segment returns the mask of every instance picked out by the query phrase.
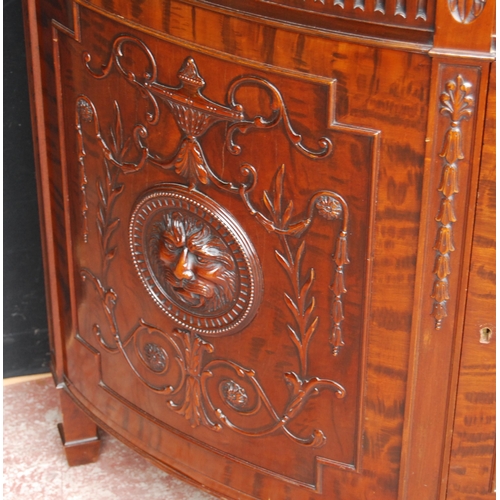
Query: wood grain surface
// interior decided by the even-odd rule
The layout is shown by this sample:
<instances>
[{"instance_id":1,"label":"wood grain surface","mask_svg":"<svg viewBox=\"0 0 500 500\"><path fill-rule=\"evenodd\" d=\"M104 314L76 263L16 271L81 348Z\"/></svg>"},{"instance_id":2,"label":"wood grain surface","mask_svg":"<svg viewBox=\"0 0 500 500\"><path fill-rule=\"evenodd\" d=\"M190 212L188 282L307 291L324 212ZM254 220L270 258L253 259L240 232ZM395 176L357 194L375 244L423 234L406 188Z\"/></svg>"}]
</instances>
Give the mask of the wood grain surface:
<instances>
[{"instance_id":1,"label":"wood grain surface","mask_svg":"<svg viewBox=\"0 0 500 500\"><path fill-rule=\"evenodd\" d=\"M50 291L54 376L73 404L63 425L81 434L83 414L164 468L227 498L434 499L463 487L454 479L463 455L452 429L477 414L467 399L478 380L478 371L468 372L468 340L482 306L473 303L475 277L492 273L490 263L474 264L488 248L475 218L494 217L486 194L475 210L477 192L489 193L488 145L479 171L490 62L486 54L491 32L484 31L466 47L452 47L442 31L460 32L458 27L435 24L433 2L360 2L357 8L327 4L166 2L41 2L25 2L29 38L46 270ZM472 11L483 28L489 24L491 6ZM491 470L490 433L482 456ZM448 14L437 11L438 18L463 16L450 8Z\"/></svg>"}]
</instances>

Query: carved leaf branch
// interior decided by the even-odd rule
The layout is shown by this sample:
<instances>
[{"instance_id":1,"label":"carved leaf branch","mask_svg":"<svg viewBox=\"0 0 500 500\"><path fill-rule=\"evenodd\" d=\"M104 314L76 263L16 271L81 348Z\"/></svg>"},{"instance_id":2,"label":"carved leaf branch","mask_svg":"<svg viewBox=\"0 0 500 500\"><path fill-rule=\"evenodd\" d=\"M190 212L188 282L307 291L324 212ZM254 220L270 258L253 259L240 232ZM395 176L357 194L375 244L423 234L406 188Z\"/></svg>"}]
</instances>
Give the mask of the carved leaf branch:
<instances>
[{"instance_id":1,"label":"carved leaf branch","mask_svg":"<svg viewBox=\"0 0 500 500\"><path fill-rule=\"evenodd\" d=\"M307 352L310 340L317 328L319 319L313 315L316 304L314 296L309 299L310 291L315 279L314 268L310 269L304 281L301 277L301 266L305 248L305 241L300 242L296 250L292 253L290 237L299 238L311 224L315 210L322 217L328 220L343 219L343 224L337 240L333 259L335 266L333 281L330 288L333 294L332 313L333 326L330 338L333 355L337 355L344 344L341 325L344 318L342 300L342 295L346 293L344 278L344 266L349 263L347 252L347 240L348 210L347 204L341 196L331 191L322 191L315 194L310 200L305 217L298 220L292 220L293 202L283 203L283 187L285 172L284 164L277 170L273 182L273 194L263 191L263 203L270 214L269 219L251 203L250 194L255 188L257 181L257 171L252 165L244 165L241 170L250 180L240 188L240 195L248 210L269 232L277 234L282 244L283 253L276 251L276 257L288 276L293 288L293 298L285 292L284 297L285 303L295 319L295 326L287 325L291 339L298 350L302 375L307 374Z\"/></svg>"},{"instance_id":2,"label":"carved leaf branch","mask_svg":"<svg viewBox=\"0 0 500 500\"><path fill-rule=\"evenodd\" d=\"M116 246L110 248L110 238L119 226L120 219L112 216L115 202L124 189L124 185L117 182L121 170L113 165L109 161L105 160L105 180L98 178L96 182L99 201L97 215L97 224L105 263L114 258L116 250ZM114 157L119 161L123 161L123 157L129 150L131 143L130 137L124 142L123 127L120 110L117 102L115 100L115 122L114 127L110 131L112 142L110 149Z\"/></svg>"},{"instance_id":3,"label":"carved leaf branch","mask_svg":"<svg viewBox=\"0 0 500 500\"><path fill-rule=\"evenodd\" d=\"M88 242L88 205L86 193L86 188L88 181L85 165L86 153L85 149L82 122L94 123L94 133L103 153L104 163L104 179L97 178L96 183L98 202L96 222L104 259L103 265L106 269L115 255L116 247L110 245L111 237L118 227L120 220L113 215L114 204L123 191L124 185L118 182L118 178L121 173L127 174L136 172L144 166L147 156L141 142L141 138L147 137L147 132L142 125L135 126L131 136L125 139L121 114L118 103L114 101L115 118L114 126L110 128L110 145L103 137L96 108L87 96L81 95L77 98L76 107L76 127L78 135L80 174L80 184L82 196L83 237L85 242ZM141 153L141 160L136 163L125 160L132 148L133 143Z\"/></svg>"},{"instance_id":4,"label":"carved leaf branch","mask_svg":"<svg viewBox=\"0 0 500 500\"><path fill-rule=\"evenodd\" d=\"M438 189L442 196L436 220L438 224L438 230L436 240L433 248L436 252L434 269L435 279L431 296L434 300L433 314L436 329L441 329L444 318L447 317L447 303L450 298L449 283L449 277L452 271L451 266L451 254L455 249L453 241L453 225L457 220L455 209L455 195L459 192L458 175L458 163L465 158L463 150L463 133L461 124L462 120L470 118L473 112L474 100L472 93L472 85L464 80L462 76L458 75L455 80L448 81L445 86L445 90L440 97L441 104L440 113L450 118L450 125L445 134L443 146L439 155L443 160L443 167L441 180Z\"/></svg>"},{"instance_id":5,"label":"carved leaf branch","mask_svg":"<svg viewBox=\"0 0 500 500\"><path fill-rule=\"evenodd\" d=\"M110 239L113 233L118 227L120 222L119 218L113 218L111 214L113 209L114 203L123 190L123 184L116 183L116 176L113 180L110 170L109 163L105 160L105 173L106 175L104 183L100 178L96 182L99 201L97 215L97 223L101 244L101 249L103 253L105 262L114 258L116 250L116 246L110 248Z\"/></svg>"}]
</instances>

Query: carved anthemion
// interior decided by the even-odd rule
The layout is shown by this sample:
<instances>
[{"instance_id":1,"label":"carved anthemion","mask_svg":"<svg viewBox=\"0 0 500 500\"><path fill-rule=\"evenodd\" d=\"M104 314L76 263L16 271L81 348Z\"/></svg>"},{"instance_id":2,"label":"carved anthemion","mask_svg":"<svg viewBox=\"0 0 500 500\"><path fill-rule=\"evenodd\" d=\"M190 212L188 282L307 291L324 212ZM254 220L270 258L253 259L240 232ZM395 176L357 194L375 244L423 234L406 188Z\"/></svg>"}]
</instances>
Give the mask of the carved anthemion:
<instances>
[{"instance_id":1,"label":"carved anthemion","mask_svg":"<svg viewBox=\"0 0 500 500\"><path fill-rule=\"evenodd\" d=\"M445 90L440 97L441 106L440 113L450 118L450 125L446 132L442 149L439 155L443 160L442 175L438 190L442 195L437 217L438 227L437 237L433 248L437 251L434 269L435 279L431 296L434 300L433 313L436 323L436 329L440 329L444 319L447 315L447 302L450 298L449 285L449 277L452 271L451 266L451 254L455 249L453 241L453 225L457 220L455 213L455 195L459 192L458 171L459 162L464 159L462 121L471 117L474 106L474 98L472 94L472 85L459 74L455 80L448 81L445 86Z\"/></svg>"}]
</instances>

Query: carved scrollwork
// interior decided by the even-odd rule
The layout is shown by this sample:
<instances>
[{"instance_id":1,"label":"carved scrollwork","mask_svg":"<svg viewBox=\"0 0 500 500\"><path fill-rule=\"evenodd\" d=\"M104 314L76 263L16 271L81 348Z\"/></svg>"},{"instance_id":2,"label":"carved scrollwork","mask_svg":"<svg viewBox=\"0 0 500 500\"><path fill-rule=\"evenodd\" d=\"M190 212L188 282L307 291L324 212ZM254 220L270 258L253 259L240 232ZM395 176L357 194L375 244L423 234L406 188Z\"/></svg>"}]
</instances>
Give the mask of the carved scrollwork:
<instances>
[{"instance_id":1,"label":"carved scrollwork","mask_svg":"<svg viewBox=\"0 0 500 500\"><path fill-rule=\"evenodd\" d=\"M255 76L243 76L234 81L229 88L227 96L228 105L219 104L206 98L202 93L205 83L193 58L188 56L178 74L180 84L176 87L168 86L157 81L158 71L156 60L147 46L140 40L131 36L119 36L114 41L108 63L102 66L100 71L95 71L90 67L91 57L87 51L84 55L84 63L94 78L101 79L107 77L115 66L123 76L147 98L152 108L147 114L147 121L152 124L157 124L160 115L159 98L167 105L183 135L176 152L170 157L150 151L144 143L147 133L138 138L138 145L152 164L167 170L173 170L188 182L191 189L195 188L198 183L207 184L211 181L220 188L236 192L239 187L220 178L210 167L203 151L200 139L211 126L221 121L229 123L226 144L229 151L237 156L242 150L234 141L234 136L237 131L245 133L253 128L268 129L283 123L288 138L298 151L311 158L323 158L332 153L332 142L327 138L320 138L319 143L320 149L316 151L304 146L301 135L293 129L283 97L280 92L272 83L261 77ZM245 86L257 86L269 93L271 114L268 118L261 115L253 117L247 116L243 106L237 102L236 91ZM127 45L138 48L146 58L147 69L138 77L136 71L123 66L122 59Z\"/></svg>"},{"instance_id":2,"label":"carved scrollwork","mask_svg":"<svg viewBox=\"0 0 500 500\"><path fill-rule=\"evenodd\" d=\"M304 379L292 371L284 374L285 381L289 389L289 398L283 411L278 413L257 378L255 371L247 369L231 361L225 360L213 360L206 365L202 375L202 385L207 403L220 421L235 432L250 437L260 437L272 434L280 430L296 443L317 448L323 446L326 441L326 437L322 431L316 429L309 437L301 437L288 429L288 424L298 416L310 397L318 394L320 390L328 388L334 392L337 398L343 398L345 394L345 389L335 381L317 378ZM222 368L232 370L240 381L245 381L254 394L254 401L251 402L246 390L232 379L224 381L221 390L226 389L228 396L223 392L223 401L231 409L236 411L236 415L243 418L253 417L262 411L267 412L272 421L268 425L256 427L245 427L235 424L223 410L215 407L207 388L207 381L214 376L216 370Z\"/></svg>"},{"instance_id":3,"label":"carved scrollwork","mask_svg":"<svg viewBox=\"0 0 500 500\"><path fill-rule=\"evenodd\" d=\"M331 389L338 398L343 398L346 392L342 385L332 380L315 377L304 378L293 372L284 373L285 384L289 387L289 398L284 409L278 412L257 378L255 371L241 366L231 360L217 359L205 362L204 355L214 353L214 347L190 330L174 329L172 333L165 332L140 319L139 324L124 338L117 328L115 313L118 297L112 289L105 287L93 273L86 269L81 272L82 278L90 280L99 294L113 339L116 345L112 346L104 340L100 325L94 325L94 331L102 346L110 353L121 353L135 374L143 383L156 392L167 394L168 407L189 421L192 428L203 426L215 431L220 431L225 426L240 434L251 437L261 437L281 431L296 443L307 446L320 447L325 443L326 437L321 430L316 430L308 437L301 437L288 428L289 423L298 416L310 397L319 394L321 389ZM235 424L223 410L214 405L207 383L220 368L231 369L240 380L245 380L254 393L254 401L251 402L246 389L233 379L225 380L219 384L219 393L227 406L241 417L251 417L262 411L266 411L271 420L269 424L257 427L244 427ZM137 368L128 349L128 345L133 345L139 357L146 367L156 376L170 377L175 382L158 385L150 382ZM138 336L142 334L148 336L157 335L170 346L176 363L171 366L165 349L148 340L141 349ZM170 375L175 368L177 375Z\"/></svg>"},{"instance_id":4,"label":"carved scrollwork","mask_svg":"<svg viewBox=\"0 0 500 500\"><path fill-rule=\"evenodd\" d=\"M483 11L487 0L448 0L448 6L451 13L454 19L458 22L462 24L469 24L476 20Z\"/></svg>"},{"instance_id":5,"label":"carved scrollwork","mask_svg":"<svg viewBox=\"0 0 500 500\"><path fill-rule=\"evenodd\" d=\"M453 241L453 225L457 220L455 213L455 195L459 192L458 175L458 163L465 158L463 151L463 134L461 124L462 120L469 119L473 113L474 99L472 93L472 85L459 74L455 80L451 80L446 83L445 90L440 97L441 104L440 113L449 117L451 123L445 135L443 146L439 155L443 160L443 167L441 181L437 190L442 193L441 202L436 220L439 226L434 247L436 257L434 269L435 279L431 296L434 300L433 315L436 322L435 327L439 330L444 319L447 315L447 302L450 298L448 277L451 273L451 254L455 249Z\"/></svg>"}]
</instances>

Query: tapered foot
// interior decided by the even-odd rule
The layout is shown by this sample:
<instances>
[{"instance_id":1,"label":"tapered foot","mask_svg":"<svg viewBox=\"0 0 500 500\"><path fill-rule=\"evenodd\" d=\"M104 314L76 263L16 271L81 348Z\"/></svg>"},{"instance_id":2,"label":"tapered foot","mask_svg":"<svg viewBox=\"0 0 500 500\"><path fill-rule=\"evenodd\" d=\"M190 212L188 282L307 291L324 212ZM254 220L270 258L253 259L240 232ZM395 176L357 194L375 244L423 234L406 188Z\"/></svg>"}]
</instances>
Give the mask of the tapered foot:
<instances>
[{"instance_id":1,"label":"tapered foot","mask_svg":"<svg viewBox=\"0 0 500 500\"><path fill-rule=\"evenodd\" d=\"M98 428L94 422L78 407L70 396L64 390L60 390L60 400L63 419L63 423L58 425L59 432L61 437L68 463L71 466L83 465L97 461L99 455L100 443Z\"/></svg>"}]
</instances>

